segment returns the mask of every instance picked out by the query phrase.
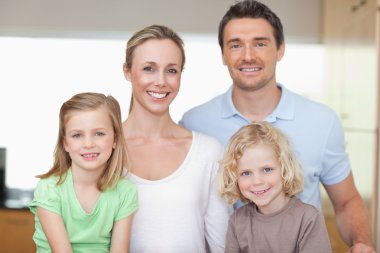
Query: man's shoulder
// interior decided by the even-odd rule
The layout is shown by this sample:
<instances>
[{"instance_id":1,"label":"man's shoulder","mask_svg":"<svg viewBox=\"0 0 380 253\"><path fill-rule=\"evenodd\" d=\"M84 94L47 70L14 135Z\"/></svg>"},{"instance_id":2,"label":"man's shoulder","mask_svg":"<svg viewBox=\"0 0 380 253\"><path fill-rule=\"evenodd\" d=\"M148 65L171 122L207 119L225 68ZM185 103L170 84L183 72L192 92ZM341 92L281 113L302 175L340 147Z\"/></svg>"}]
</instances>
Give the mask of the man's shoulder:
<instances>
[{"instance_id":1,"label":"man's shoulder","mask_svg":"<svg viewBox=\"0 0 380 253\"><path fill-rule=\"evenodd\" d=\"M293 92L289 92L293 98L295 103L295 108L296 112L300 113L304 113L314 117L317 114L319 118L322 117L336 117L336 113L333 109L326 105L320 102L311 99L302 95Z\"/></svg>"},{"instance_id":2,"label":"man's shoulder","mask_svg":"<svg viewBox=\"0 0 380 253\"><path fill-rule=\"evenodd\" d=\"M221 119L222 111L222 105L225 95L226 94L221 94L204 103L194 107L183 114L182 119L178 122L186 128L200 132L210 134L208 130L213 129L219 125L219 119Z\"/></svg>"},{"instance_id":3,"label":"man's shoulder","mask_svg":"<svg viewBox=\"0 0 380 253\"><path fill-rule=\"evenodd\" d=\"M192 117L209 116L209 113L212 112L219 111L221 108L223 98L226 94L221 94L203 103L192 108L186 112L184 114L183 119L191 118Z\"/></svg>"}]
</instances>

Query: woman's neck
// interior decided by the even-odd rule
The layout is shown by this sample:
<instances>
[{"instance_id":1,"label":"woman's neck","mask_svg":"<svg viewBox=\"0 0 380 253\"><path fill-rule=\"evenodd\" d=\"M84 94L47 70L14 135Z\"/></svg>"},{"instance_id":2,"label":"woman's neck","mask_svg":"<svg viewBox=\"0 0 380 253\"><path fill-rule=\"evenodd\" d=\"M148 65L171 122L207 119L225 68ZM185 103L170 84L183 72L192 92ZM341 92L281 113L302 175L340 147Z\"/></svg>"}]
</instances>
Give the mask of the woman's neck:
<instances>
[{"instance_id":1,"label":"woman's neck","mask_svg":"<svg viewBox=\"0 0 380 253\"><path fill-rule=\"evenodd\" d=\"M130 114L127 119L123 123L124 131L126 138L130 138L142 136L149 138L152 138L166 136L171 136L176 130L179 126L173 121L168 113L160 115L149 114L147 113L135 110L132 110Z\"/></svg>"}]
</instances>

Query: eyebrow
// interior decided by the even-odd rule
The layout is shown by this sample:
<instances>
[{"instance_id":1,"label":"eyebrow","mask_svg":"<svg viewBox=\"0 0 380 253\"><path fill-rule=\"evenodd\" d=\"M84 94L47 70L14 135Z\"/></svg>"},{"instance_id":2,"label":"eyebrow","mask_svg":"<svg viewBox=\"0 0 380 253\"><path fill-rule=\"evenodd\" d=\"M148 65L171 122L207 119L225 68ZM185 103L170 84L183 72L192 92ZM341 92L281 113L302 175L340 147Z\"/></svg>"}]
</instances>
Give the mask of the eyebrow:
<instances>
[{"instance_id":1,"label":"eyebrow","mask_svg":"<svg viewBox=\"0 0 380 253\"><path fill-rule=\"evenodd\" d=\"M251 40L256 41L270 41L272 40L268 37L255 37ZM239 38L233 38L231 39L227 41L226 40L226 44L232 43L235 42L239 42L242 40Z\"/></svg>"},{"instance_id":2,"label":"eyebrow","mask_svg":"<svg viewBox=\"0 0 380 253\"><path fill-rule=\"evenodd\" d=\"M153 61L147 61L142 64L146 64L157 65L157 63ZM176 63L168 63L167 66L180 66L180 64Z\"/></svg>"}]
</instances>

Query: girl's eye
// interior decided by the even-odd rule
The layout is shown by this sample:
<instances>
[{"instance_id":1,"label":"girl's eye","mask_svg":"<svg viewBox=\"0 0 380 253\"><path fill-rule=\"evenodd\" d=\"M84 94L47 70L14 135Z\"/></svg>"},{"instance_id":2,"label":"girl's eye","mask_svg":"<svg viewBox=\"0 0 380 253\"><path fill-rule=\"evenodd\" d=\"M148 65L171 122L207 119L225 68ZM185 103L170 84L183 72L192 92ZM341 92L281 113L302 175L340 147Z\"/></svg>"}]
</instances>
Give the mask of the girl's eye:
<instances>
[{"instance_id":1,"label":"girl's eye","mask_svg":"<svg viewBox=\"0 0 380 253\"><path fill-rule=\"evenodd\" d=\"M271 173L269 172L273 171L273 169L268 167L269 168L265 168L263 169L264 173Z\"/></svg>"},{"instance_id":2,"label":"girl's eye","mask_svg":"<svg viewBox=\"0 0 380 253\"><path fill-rule=\"evenodd\" d=\"M154 69L150 66L146 66L148 67L144 67L143 70L145 71L152 72L153 70Z\"/></svg>"},{"instance_id":3,"label":"girl's eye","mask_svg":"<svg viewBox=\"0 0 380 253\"><path fill-rule=\"evenodd\" d=\"M74 134L72 134L71 137L74 138L78 138L82 135L78 133Z\"/></svg>"},{"instance_id":4,"label":"girl's eye","mask_svg":"<svg viewBox=\"0 0 380 253\"><path fill-rule=\"evenodd\" d=\"M98 136L104 136L106 134L102 132L96 132L95 135Z\"/></svg>"}]
</instances>

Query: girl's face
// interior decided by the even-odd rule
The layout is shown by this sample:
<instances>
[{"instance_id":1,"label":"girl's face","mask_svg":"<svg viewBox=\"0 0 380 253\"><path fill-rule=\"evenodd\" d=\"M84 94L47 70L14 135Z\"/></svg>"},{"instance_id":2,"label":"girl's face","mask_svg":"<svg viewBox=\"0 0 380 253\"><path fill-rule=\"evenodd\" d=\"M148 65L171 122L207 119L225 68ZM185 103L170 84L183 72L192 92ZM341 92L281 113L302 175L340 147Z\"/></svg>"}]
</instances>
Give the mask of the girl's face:
<instances>
[{"instance_id":1,"label":"girl's face","mask_svg":"<svg viewBox=\"0 0 380 253\"><path fill-rule=\"evenodd\" d=\"M170 103L174 100L179 90L180 85L182 58L181 52L178 46L172 41L168 39L159 40L157 39L150 39L136 48L133 54L132 66L130 70L124 67L125 78L130 81L132 85L133 103L133 110L141 108L155 114L160 114L168 112Z\"/></svg>"},{"instance_id":2,"label":"girl's face","mask_svg":"<svg viewBox=\"0 0 380 253\"><path fill-rule=\"evenodd\" d=\"M108 114L105 109L99 107L99 109L88 111L75 111L71 112L67 115L68 119L65 125L64 147L71 157L73 170L81 170L102 172L116 145L112 122Z\"/></svg>"},{"instance_id":3,"label":"girl's face","mask_svg":"<svg viewBox=\"0 0 380 253\"><path fill-rule=\"evenodd\" d=\"M285 194L282 187L281 167L271 147L264 144L258 144L256 145L245 149L241 158L239 159L237 164L238 168L237 172L238 174L238 185L242 195L256 204L260 212L266 214L276 212L286 205L289 199Z\"/></svg>"}]
</instances>

